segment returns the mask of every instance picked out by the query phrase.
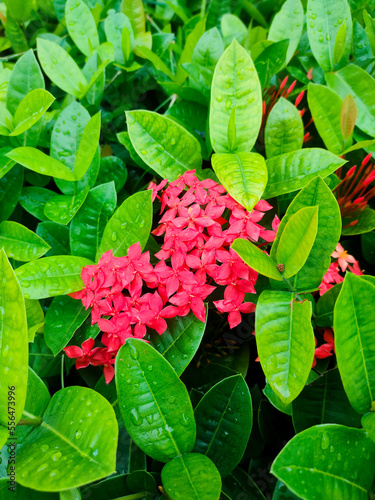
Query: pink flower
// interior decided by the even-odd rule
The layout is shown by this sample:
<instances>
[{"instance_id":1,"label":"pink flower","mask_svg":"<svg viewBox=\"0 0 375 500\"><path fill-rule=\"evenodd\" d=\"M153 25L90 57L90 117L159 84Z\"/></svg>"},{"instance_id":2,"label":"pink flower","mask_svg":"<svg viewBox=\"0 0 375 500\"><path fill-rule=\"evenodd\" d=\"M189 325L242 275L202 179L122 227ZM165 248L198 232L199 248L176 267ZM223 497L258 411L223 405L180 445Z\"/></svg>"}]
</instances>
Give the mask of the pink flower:
<instances>
[{"instance_id":1,"label":"pink flower","mask_svg":"<svg viewBox=\"0 0 375 500\"><path fill-rule=\"evenodd\" d=\"M332 254L332 257L338 259L338 263L342 271L345 272L349 263L354 264L357 260L352 256L347 253L340 243L338 243L335 250Z\"/></svg>"},{"instance_id":2,"label":"pink flower","mask_svg":"<svg viewBox=\"0 0 375 500\"><path fill-rule=\"evenodd\" d=\"M70 358L77 358L75 362L77 369L86 368L90 364L92 364L93 357L98 348L92 349L95 343L94 339L90 338L82 343L81 348L77 346L69 346L64 348L66 355Z\"/></svg>"}]
</instances>

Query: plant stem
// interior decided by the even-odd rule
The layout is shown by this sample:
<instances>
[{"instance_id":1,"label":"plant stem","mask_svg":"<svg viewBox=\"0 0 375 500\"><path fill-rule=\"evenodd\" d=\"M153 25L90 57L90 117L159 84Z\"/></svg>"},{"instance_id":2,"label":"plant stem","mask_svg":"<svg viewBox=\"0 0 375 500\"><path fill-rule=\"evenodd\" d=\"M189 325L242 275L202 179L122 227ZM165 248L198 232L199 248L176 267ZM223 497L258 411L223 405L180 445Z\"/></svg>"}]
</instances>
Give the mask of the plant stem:
<instances>
[{"instance_id":1,"label":"plant stem","mask_svg":"<svg viewBox=\"0 0 375 500\"><path fill-rule=\"evenodd\" d=\"M42 418L40 418L34 417L36 418L31 418L23 419L19 420L18 424L16 425L20 425L35 426L39 426L42 422Z\"/></svg>"}]
</instances>

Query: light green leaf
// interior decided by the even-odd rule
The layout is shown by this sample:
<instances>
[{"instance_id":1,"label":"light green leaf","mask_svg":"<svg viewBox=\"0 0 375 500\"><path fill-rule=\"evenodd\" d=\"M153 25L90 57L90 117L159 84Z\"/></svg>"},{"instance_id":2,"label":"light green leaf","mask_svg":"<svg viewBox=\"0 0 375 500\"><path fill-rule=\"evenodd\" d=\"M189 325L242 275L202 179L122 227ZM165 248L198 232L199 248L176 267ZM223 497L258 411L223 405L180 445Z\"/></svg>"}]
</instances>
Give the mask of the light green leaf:
<instances>
[{"instance_id":1,"label":"light green leaf","mask_svg":"<svg viewBox=\"0 0 375 500\"><path fill-rule=\"evenodd\" d=\"M170 498L174 500L185 500L189 499L200 500L219 500L221 489L221 478L219 473L215 466L210 459L205 456L198 453L190 453L175 458L165 465L161 472L161 476L164 489Z\"/></svg>"},{"instance_id":2,"label":"light green leaf","mask_svg":"<svg viewBox=\"0 0 375 500\"><path fill-rule=\"evenodd\" d=\"M101 116L99 112L92 117L91 117L86 126L81 137L76 155L74 166L74 174L77 180L81 179L91 165L98 147L101 125Z\"/></svg>"},{"instance_id":3,"label":"light green leaf","mask_svg":"<svg viewBox=\"0 0 375 500\"><path fill-rule=\"evenodd\" d=\"M69 256L59 256L45 257L41 259L27 263L16 269L16 275L20 282L25 298L36 299L51 297L58 295L65 295L82 289L84 286L80 276L83 267L92 264L92 261L81 257Z\"/></svg>"},{"instance_id":4,"label":"light green leaf","mask_svg":"<svg viewBox=\"0 0 375 500\"><path fill-rule=\"evenodd\" d=\"M28 342L34 342L35 333L44 331L44 313L39 301L37 300L32 300L26 299L25 301L27 318L28 334Z\"/></svg>"},{"instance_id":5,"label":"light green leaf","mask_svg":"<svg viewBox=\"0 0 375 500\"><path fill-rule=\"evenodd\" d=\"M276 254L276 259L278 263L282 263L286 269L283 273L285 278L289 278L297 273L303 266L309 255L315 240L317 234L318 224L318 206L306 207L300 209L290 217L283 230L281 235Z\"/></svg>"},{"instance_id":6,"label":"light green leaf","mask_svg":"<svg viewBox=\"0 0 375 500\"><path fill-rule=\"evenodd\" d=\"M262 292L257 303L255 318L255 330L259 358L267 380L275 393L286 405L294 400L301 392L308 378L313 362L315 345L313 330L311 324L311 303L307 300L300 302L296 300L294 295L288 292L266 290Z\"/></svg>"},{"instance_id":7,"label":"light green leaf","mask_svg":"<svg viewBox=\"0 0 375 500\"><path fill-rule=\"evenodd\" d=\"M191 62L194 49L197 43L205 31L206 19L202 17L192 30L186 38L185 44L179 59L178 63L179 65L177 69L176 78L176 83L181 85L185 80L187 76L185 72L182 67L183 64Z\"/></svg>"},{"instance_id":8,"label":"light green leaf","mask_svg":"<svg viewBox=\"0 0 375 500\"><path fill-rule=\"evenodd\" d=\"M93 51L97 49L99 45L99 37L94 18L87 4L82 0L67 0L65 6L65 16L68 32L73 41L82 53L89 57Z\"/></svg>"},{"instance_id":9,"label":"light green leaf","mask_svg":"<svg viewBox=\"0 0 375 500\"><path fill-rule=\"evenodd\" d=\"M130 21L135 36L142 35L145 31L145 16L143 4L142 0L122 0L121 5L121 11L127 16Z\"/></svg>"},{"instance_id":10,"label":"light green leaf","mask_svg":"<svg viewBox=\"0 0 375 500\"><path fill-rule=\"evenodd\" d=\"M353 499L358 500L367 500L375 478L375 471L371 465L375 460L375 444L368 438L363 430L355 429L339 425L324 424L312 427L296 435L282 450L276 458L271 467L271 473L281 480L288 488L300 498L311 500L315 498L329 498L333 500ZM351 453L346 452L350 449Z\"/></svg>"},{"instance_id":11,"label":"light green leaf","mask_svg":"<svg viewBox=\"0 0 375 500\"><path fill-rule=\"evenodd\" d=\"M263 275L278 281L282 281L282 276L278 270L274 261L259 248L249 241L242 239L236 239L232 244L231 248L251 267L258 272Z\"/></svg>"},{"instance_id":12,"label":"light green leaf","mask_svg":"<svg viewBox=\"0 0 375 500\"><path fill-rule=\"evenodd\" d=\"M151 229L152 221L152 194L150 190L138 192L126 199L116 211L107 224L104 231L102 240L98 251L97 258L103 253L112 248L114 256L124 256L127 252L129 247L138 241L143 249L148 240Z\"/></svg>"},{"instance_id":13,"label":"light green leaf","mask_svg":"<svg viewBox=\"0 0 375 500\"><path fill-rule=\"evenodd\" d=\"M89 191L88 185L83 191L74 196L57 195L49 200L46 204L44 208L44 214L51 220L64 225L68 224L75 215L80 208L84 202L87 196Z\"/></svg>"},{"instance_id":14,"label":"light green leaf","mask_svg":"<svg viewBox=\"0 0 375 500\"><path fill-rule=\"evenodd\" d=\"M118 434L118 427L116 418L113 408L105 398L95 391L84 387L70 387L58 391L52 398L43 416L43 421L39 427L32 431L17 449L17 463L22 472L17 479L21 485L42 491L58 491L80 486L89 482L93 482L112 474L115 470L115 463ZM37 446L37 452L30 462L30 447ZM64 465L64 456L67 464L74 464L74 466Z\"/></svg>"},{"instance_id":15,"label":"light green leaf","mask_svg":"<svg viewBox=\"0 0 375 500\"><path fill-rule=\"evenodd\" d=\"M240 45L243 43L246 37L247 33L247 28L241 19L235 15L227 13L222 16L220 22L224 45L226 48L232 41L234 37Z\"/></svg>"},{"instance_id":16,"label":"light green leaf","mask_svg":"<svg viewBox=\"0 0 375 500\"><path fill-rule=\"evenodd\" d=\"M342 58L345 51L346 39L346 25L344 22L340 27L336 35L336 37L334 47L333 61L334 65L339 64Z\"/></svg>"},{"instance_id":17,"label":"light green leaf","mask_svg":"<svg viewBox=\"0 0 375 500\"><path fill-rule=\"evenodd\" d=\"M319 148L307 148L297 151L288 153L272 158L267 159L266 163L268 171L268 183L263 196L265 199L295 191L302 188L318 175L323 178L331 174L338 168L345 163L345 161L329 152Z\"/></svg>"},{"instance_id":18,"label":"light green leaf","mask_svg":"<svg viewBox=\"0 0 375 500\"><path fill-rule=\"evenodd\" d=\"M268 158L276 156L293 151L298 150L302 147L304 132L304 128L302 119L297 109L293 104L282 97L280 97L275 106L272 108L267 120L265 130L265 140L266 154Z\"/></svg>"},{"instance_id":19,"label":"light green leaf","mask_svg":"<svg viewBox=\"0 0 375 500\"><path fill-rule=\"evenodd\" d=\"M129 135L131 141L138 155L157 173L163 178L167 178L171 181L175 180L178 176L191 169L200 169L202 164L201 149L198 140L185 129L174 121L167 117L150 111L131 111L126 113Z\"/></svg>"},{"instance_id":20,"label":"light green leaf","mask_svg":"<svg viewBox=\"0 0 375 500\"><path fill-rule=\"evenodd\" d=\"M260 83L253 63L249 53L234 40L225 51L217 63L213 77L211 97L210 120L210 135L213 148L217 153L228 153L228 143L227 134L229 121L233 107L236 106L236 137L235 152L250 152L258 136L262 118L262 103Z\"/></svg>"},{"instance_id":21,"label":"light green leaf","mask_svg":"<svg viewBox=\"0 0 375 500\"><path fill-rule=\"evenodd\" d=\"M375 401L375 339L373 334L375 326L375 311L373 306L375 298L375 286L352 273L347 273L334 309L334 325L336 354L338 366L346 394L354 409L359 413L364 413L370 410L372 402Z\"/></svg>"},{"instance_id":22,"label":"light green leaf","mask_svg":"<svg viewBox=\"0 0 375 500\"><path fill-rule=\"evenodd\" d=\"M8 136L13 128L13 118L11 114L6 108L4 104L0 102L0 135L3 135Z\"/></svg>"},{"instance_id":23,"label":"light green leaf","mask_svg":"<svg viewBox=\"0 0 375 500\"><path fill-rule=\"evenodd\" d=\"M263 49L262 49L260 54L254 55L256 46L253 48L251 56L254 57L254 62L256 70L257 71L260 83L262 89L266 89L269 85L269 82L273 75L281 71L285 67L288 47L289 47L289 40L283 40L279 42L275 42L266 41L270 44ZM259 45L263 45L262 41Z\"/></svg>"},{"instance_id":24,"label":"light green leaf","mask_svg":"<svg viewBox=\"0 0 375 500\"><path fill-rule=\"evenodd\" d=\"M9 221L3 221L0 225L0 248L2 247L9 258L13 258L24 262L37 259L45 254L50 248L50 246L32 231L17 222Z\"/></svg>"},{"instance_id":25,"label":"light green leaf","mask_svg":"<svg viewBox=\"0 0 375 500\"><path fill-rule=\"evenodd\" d=\"M150 457L161 462L165 462L192 449L195 441L196 429L193 411L186 387L179 379L171 365L151 346L139 339L127 339L126 343L121 347L116 359L115 376L120 409L126 429L137 445Z\"/></svg>"},{"instance_id":26,"label":"light green leaf","mask_svg":"<svg viewBox=\"0 0 375 500\"><path fill-rule=\"evenodd\" d=\"M27 130L39 120L55 99L50 93L42 89L35 89L25 96L24 98L20 103L15 113L13 120L14 130L8 135L12 136L16 136L21 134Z\"/></svg>"},{"instance_id":27,"label":"light green leaf","mask_svg":"<svg viewBox=\"0 0 375 500\"><path fill-rule=\"evenodd\" d=\"M235 154L227 153L213 154L212 161L213 168L218 177L220 182L234 199L248 210L251 211L256 204L261 198L267 183L268 173L266 165L263 157L256 153L250 153L240 152Z\"/></svg>"},{"instance_id":28,"label":"light green leaf","mask_svg":"<svg viewBox=\"0 0 375 500\"><path fill-rule=\"evenodd\" d=\"M123 50L122 45L122 40L124 28L126 28L128 33L130 34L129 47L130 49L132 44L131 40L132 38L134 43L133 33L130 21L124 13L111 10L104 23L104 26L107 39L113 46L115 51L115 61L121 64L125 64L128 58L124 58Z\"/></svg>"},{"instance_id":29,"label":"light green leaf","mask_svg":"<svg viewBox=\"0 0 375 500\"><path fill-rule=\"evenodd\" d=\"M341 130L344 139L347 139L352 133L354 129L356 121L357 115L357 110L355 102L352 96L349 93L345 98L342 105L340 118Z\"/></svg>"}]
</instances>

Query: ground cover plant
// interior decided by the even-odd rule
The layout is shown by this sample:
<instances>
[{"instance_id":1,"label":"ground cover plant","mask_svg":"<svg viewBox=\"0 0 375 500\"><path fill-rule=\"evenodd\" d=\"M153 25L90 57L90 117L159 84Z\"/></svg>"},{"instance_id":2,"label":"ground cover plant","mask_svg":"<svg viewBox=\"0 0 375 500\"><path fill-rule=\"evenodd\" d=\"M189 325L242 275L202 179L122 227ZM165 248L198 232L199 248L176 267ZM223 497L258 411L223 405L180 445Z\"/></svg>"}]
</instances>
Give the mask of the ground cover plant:
<instances>
[{"instance_id":1,"label":"ground cover plant","mask_svg":"<svg viewBox=\"0 0 375 500\"><path fill-rule=\"evenodd\" d=\"M375 166L375 2L371 0L156 0L7 0L0 7L0 499L82 500L159 499L170 500L375 499Z\"/></svg>"}]
</instances>

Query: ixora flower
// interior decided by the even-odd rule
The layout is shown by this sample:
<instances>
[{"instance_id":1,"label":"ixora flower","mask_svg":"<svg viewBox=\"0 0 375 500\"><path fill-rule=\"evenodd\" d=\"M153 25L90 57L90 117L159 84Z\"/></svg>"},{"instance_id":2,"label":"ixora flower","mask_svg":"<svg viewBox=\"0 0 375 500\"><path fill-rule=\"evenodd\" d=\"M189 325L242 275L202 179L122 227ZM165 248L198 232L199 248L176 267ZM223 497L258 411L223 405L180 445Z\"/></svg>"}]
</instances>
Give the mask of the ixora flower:
<instances>
[{"instance_id":1,"label":"ixora flower","mask_svg":"<svg viewBox=\"0 0 375 500\"><path fill-rule=\"evenodd\" d=\"M206 310L204 302L218 286L223 288L223 299L214 301L214 305L219 313L228 313L228 323L232 329L242 321L242 314L254 313L255 305L246 301L246 293L254 293L258 274L252 269L233 251L229 248L234 239L241 238L265 244L274 240L280 220L275 216L271 228L267 229L259 224L265 213L273 207L262 199L250 213L232 198L220 184L210 179L200 181L195 175L195 171L188 171L173 182L163 181L158 185L151 183L149 187L153 193L153 199L161 203L161 218L153 234L161 239L161 249L154 255L159 261L154 267L150 262L150 252L142 252L140 244L136 243L129 248L127 257L115 257L111 249L103 254L97 264L83 268L81 276L86 288L70 295L76 299L80 299L86 309L91 308L91 322L98 325L102 332L101 341L104 347L94 347L93 339L83 342L82 347L70 346L65 348L66 355L76 359L76 368L103 365L107 383L113 378L113 365L117 352L127 339L133 337L145 340L149 329L161 335L168 329L166 319L186 315L191 311L201 322L206 320Z\"/></svg>"},{"instance_id":2,"label":"ixora flower","mask_svg":"<svg viewBox=\"0 0 375 500\"><path fill-rule=\"evenodd\" d=\"M336 284L341 283L344 279L344 275L340 274L340 270L343 273L348 272L348 271L359 276L363 274L359 266L358 262L353 256L348 254L340 243L338 243L335 250L331 256L333 259L337 259L336 262L332 262L323 278L322 282L319 287L319 291L320 295L322 295Z\"/></svg>"}]
</instances>

